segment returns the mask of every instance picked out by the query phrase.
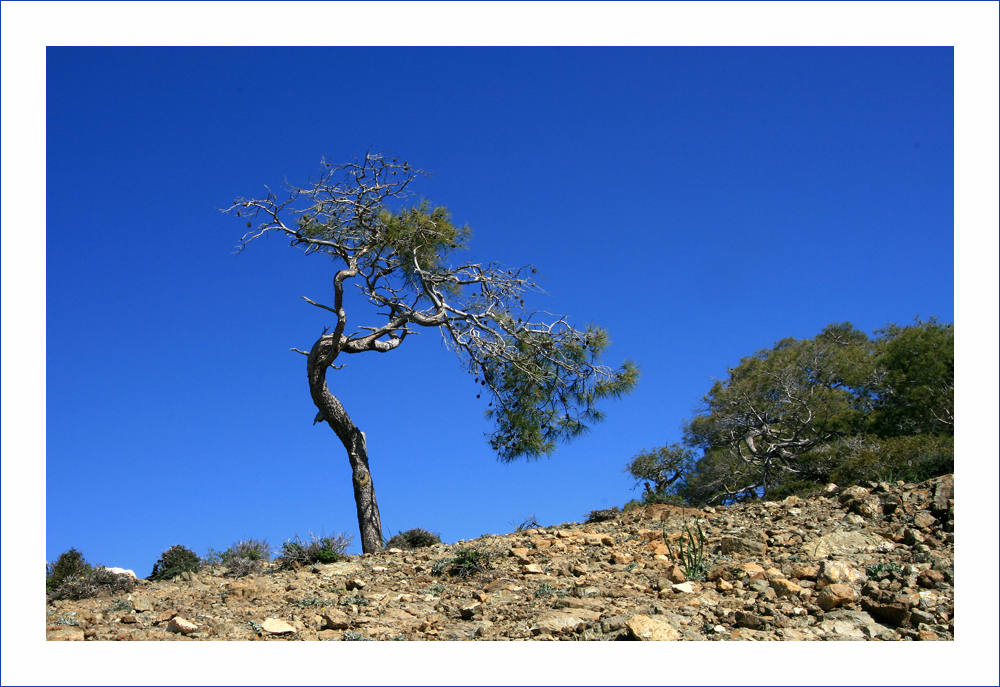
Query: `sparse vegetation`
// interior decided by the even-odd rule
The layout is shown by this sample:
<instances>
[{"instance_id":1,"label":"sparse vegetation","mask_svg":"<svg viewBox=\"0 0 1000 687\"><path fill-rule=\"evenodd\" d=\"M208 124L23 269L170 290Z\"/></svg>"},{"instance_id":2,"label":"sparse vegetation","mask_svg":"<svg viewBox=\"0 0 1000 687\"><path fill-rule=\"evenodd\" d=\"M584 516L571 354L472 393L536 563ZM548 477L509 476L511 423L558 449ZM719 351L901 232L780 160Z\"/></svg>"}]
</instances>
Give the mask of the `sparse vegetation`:
<instances>
[{"instance_id":1,"label":"sparse vegetation","mask_svg":"<svg viewBox=\"0 0 1000 687\"><path fill-rule=\"evenodd\" d=\"M221 562L227 569L229 575L237 578L259 573L264 570L266 562L270 560L271 547L266 541L249 539L237 542L220 555Z\"/></svg>"},{"instance_id":2,"label":"sparse vegetation","mask_svg":"<svg viewBox=\"0 0 1000 687\"><path fill-rule=\"evenodd\" d=\"M59 585L47 593L47 602L62 599L76 600L98 596L133 591L136 581L130 574L116 573L102 566L87 569L80 573L63 578Z\"/></svg>"},{"instance_id":3,"label":"sparse vegetation","mask_svg":"<svg viewBox=\"0 0 1000 687\"><path fill-rule=\"evenodd\" d=\"M353 540L353 537L344 533L334 535L317 537L310 534L312 541L304 541L296 534L293 540L287 540L282 546L282 553L279 559L280 565L285 568L297 565L309 565L317 563L334 563L345 557L345 552Z\"/></svg>"},{"instance_id":4,"label":"sparse vegetation","mask_svg":"<svg viewBox=\"0 0 1000 687\"><path fill-rule=\"evenodd\" d=\"M528 529L533 529L539 527L535 514L531 514L519 521L511 521L510 523L515 532L522 532Z\"/></svg>"},{"instance_id":5,"label":"sparse vegetation","mask_svg":"<svg viewBox=\"0 0 1000 687\"><path fill-rule=\"evenodd\" d=\"M622 511L616 506L610 508L590 511L586 517L586 523L593 523L602 522L615 519Z\"/></svg>"},{"instance_id":6,"label":"sparse vegetation","mask_svg":"<svg viewBox=\"0 0 1000 687\"><path fill-rule=\"evenodd\" d=\"M191 550L181 545L175 545L163 552L159 560L155 563L149 579L154 580L162 580L171 579L184 573L196 573L200 568L202 563L200 557Z\"/></svg>"},{"instance_id":7,"label":"sparse vegetation","mask_svg":"<svg viewBox=\"0 0 1000 687\"><path fill-rule=\"evenodd\" d=\"M455 545L452 556L437 560L432 567L432 574L436 576L444 575L466 577L483 573L491 569L494 564L494 559L500 554L485 543L480 542L472 545Z\"/></svg>"}]
</instances>

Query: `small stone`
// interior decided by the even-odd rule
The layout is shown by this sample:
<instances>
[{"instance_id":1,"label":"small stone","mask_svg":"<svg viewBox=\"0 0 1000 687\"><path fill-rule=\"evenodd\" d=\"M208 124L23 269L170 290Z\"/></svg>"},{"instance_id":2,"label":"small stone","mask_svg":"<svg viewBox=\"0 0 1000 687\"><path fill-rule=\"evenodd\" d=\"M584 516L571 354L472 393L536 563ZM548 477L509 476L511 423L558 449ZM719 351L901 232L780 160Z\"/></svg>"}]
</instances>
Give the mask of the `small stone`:
<instances>
[{"instance_id":1,"label":"small stone","mask_svg":"<svg viewBox=\"0 0 1000 687\"><path fill-rule=\"evenodd\" d=\"M930 589L935 587L945 582L946 578L945 574L938 570L930 569L920 573L917 578L917 584L922 587Z\"/></svg>"},{"instance_id":2,"label":"small stone","mask_svg":"<svg viewBox=\"0 0 1000 687\"><path fill-rule=\"evenodd\" d=\"M267 618L261 622L261 629L268 634L295 634L296 632L295 628L288 623L279 619Z\"/></svg>"},{"instance_id":3,"label":"small stone","mask_svg":"<svg viewBox=\"0 0 1000 687\"><path fill-rule=\"evenodd\" d=\"M186 635L198 630L198 626L191 622L179 616L174 616L170 621L166 627L166 631L178 633Z\"/></svg>"},{"instance_id":4,"label":"small stone","mask_svg":"<svg viewBox=\"0 0 1000 687\"><path fill-rule=\"evenodd\" d=\"M521 566L521 572L524 574L545 574L540 564L536 563L531 564L525 564Z\"/></svg>"},{"instance_id":5,"label":"small stone","mask_svg":"<svg viewBox=\"0 0 1000 687\"><path fill-rule=\"evenodd\" d=\"M925 530L933 527L937 521L928 511L919 511L914 515L913 522L914 526L922 530Z\"/></svg>"},{"instance_id":6,"label":"small stone","mask_svg":"<svg viewBox=\"0 0 1000 687\"><path fill-rule=\"evenodd\" d=\"M678 584L673 584L670 588L676 593L691 594L695 592L691 582L685 582Z\"/></svg>"},{"instance_id":7,"label":"small stone","mask_svg":"<svg viewBox=\"0 0 1000 687\"><path fill-rule=\"evenodd\" d=\"M470 620L476 615L482 613L482 604L479 602L472 602L460 608L460 616L465 620Z\"/></svg>"},{"instance_id":8,"label":"small stone","mask_svg":"<svg viewBox=\"0 0 1000 687\"><path fill-rule=\"evenodd\" d=\"M348 629L351 625L351 618L344 612L336 609L328 611L321 616L324 622L325 629L330 630L339 630Z\"/></svg>"},{"instance_id":9,"label":"small stone","mask_svg":"<svg viewBox=\"0 0 1000 687\"><path fill-rule=\"evenodd\" d=\"M360 579L355 578L347 581L345 585L346 589L350 591L365 589L366 583Z\"/></svg>"},{"instance_id":10,"label":"small stone","mask_svg":"<svg viewBox=\"0 0 1000 687\"><path fill-rule=\"evenodd\" d=\"M839 561L823 561L822 566L821 579L830 584L853 584L860 583L863 576L859 570L850 566L843 562Z\"/></svg>"},{"instance_id":11,"label":"small stone","mask_svg":"<svg viewBox=\"0 0 1000 687\"><path fill-rule=\"evenodd\" d=\"M681 639L679 631L667 622L652 618L644 614L639 614L631 616L625 624L629 635L632 639L640 641L673 641Z\"/></svg>"},{"instance_id":12,"label":"small stone","mask_svg":"<svg viewBox=\"0 0 1000 687\"><path fill-rule=\"evenodd\" d=\"M133 609L137 612L145 612L153 610L153 604L151 599L146 595L140 594L135 596L132 600Z\"/></svg>"},{"instance_id":13,"label":"small stone","mask_svg":"<svg viewBox=\"0 0 1000 687\"><path fill-rule=\"evenodd\" d=\"M803 588L787 579L780 578L771 579L771 586L774 590L777 597L796 596L802 592Z\"/></svg>"},{"instance_id":14,"label":"small stone","mask_svg":"<svg viewBox=\"0 0 1000 687\"><path fill-rule=\"evenodd\" d=\"M732 591L734 587L733 584L723 579L716 580L716 589L721 592Z\"/></svg>"},{"instance_id":15,"label":"small stone","mask_svg":"<svg viewBox=\"0 0 1000 687\"><path fill-rule=\"evenodd\" d=\"M822 589L816 600L816 604L825 611L831 610L847 603L851 603L857 598L853 588L842 584L829 584Z\"/></svg>"},{"instance_id":16,"label":"small stone","mask_svg":"<svg viewBox=\"0 0 1000 687\"><path fill-rule=\"evenodd\" d=\"M763 556L767 551L767 547L765 543L758 541L730 536L723 536L721 540L721 554L726 555L737 553L752 556Z\"/></svg>"},{"instance_id":17,"label":"small stone","mask_svg":"<svg viewBox=\"0 0 1000 687\"><path fill-rule=\"evenodd\" d=\"M674 584L679 584L686 581L686 577L684 569L680 566L676 565L672 565L666 569L666 575L670 582Z\"/></svg>"}]
</instances>

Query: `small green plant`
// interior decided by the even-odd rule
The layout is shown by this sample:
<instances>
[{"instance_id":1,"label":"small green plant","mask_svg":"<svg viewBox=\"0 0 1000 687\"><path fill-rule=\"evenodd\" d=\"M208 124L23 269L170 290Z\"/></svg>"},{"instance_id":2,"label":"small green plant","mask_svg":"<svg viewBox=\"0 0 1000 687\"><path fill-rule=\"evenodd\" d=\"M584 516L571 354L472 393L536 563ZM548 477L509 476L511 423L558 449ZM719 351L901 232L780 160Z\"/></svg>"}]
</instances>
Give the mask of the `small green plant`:
<instances>
[{"instance_id":1,"label":"small green plant","mask_svg":"<svg viewBox=\"0 0 1000 687\"><path fill-rule=\"evenodd\" d=\"M441 584L437 584L432 586L428 588L428 592L433 595L439 595L443 594L446 590L445 586Z\"/></svg>"},{"instance_id":2,"label":"small green plant","mask_svg":"<svg viewBox=\"0 0 1000 687\"><path fill-rule=\"evenodd\" d=\"M672 557L680 562L684 566L686 578L695 578L705 573L708 567L704 557L704 548L706 540L699 522L695 521L698 536L697 541L687 525L685 526L678 544L678 549L676 553L672 550L666 530L663 534L665 542ZM685 551L685 534L687 538L687 548Z\"/></svg>"},{"instance_id":3,"label":"small green plant","mask_svg":"<svg viewBox=\"0 0 1000 687\"><path fill-rule=\"evenodd\" d=\"M440 535L421 528L414 528L396 535L384 543L384 549L395 548L405 550L411 550L419 548L426 547L441 543Z\"/></svg>"},{"instance_id":4,"label":"small green plant","mask_svg":"<svg viewBox=\"0 0 1000 687\"><path fill-rule=\"evenodd\" d=\"M317 597L309 597L292 601L293 604L301 608L314 607L321 607L327 605L328 601Z\"/></svg>"},{"instance_id":5,"label":"small green plant","mask_svg":"<svg viewBox=\"0 0 1000 687\"><path fill-rule=\"evenodd\" d=\"M343 533L337 535L317 537L310 533L312 541L304 541L296 534L293 540L287 540L282 546L282 553L279 559L280 564L284 568L292 567L296 565L309 565L317 563L325 564L336 562L345 557L344 553L353 540L353 536Z\"/></svg>"},{"instance_id":6,"label":"small green plant","mask_svg":"<svg viewBox=\"0 0 1000 687\"><path fill-rule=\"evenodd\" d=\"M105 610L109 613L126 612L130 612L135 609L132 604L128 599L118 598Z\"/></svg>"},{"instance_id":7,"label":"small green plant","mask_svg":"<svg viewBox=\"0 0 1000 687\"><path fill-rule=\"evenodd\" d=\"M344 630L343 637L344 641L377 641L373 638L364 636L362 633L356 631Z\"/></svg>"},{"instance_id":8,"label":"small green plant","mask_svg":"<svg viewBox=\"0 0 1000 687\"><path fill-rule=\"evenodd\" d=\"M884 574L894 574L898 575L903 573L903 566L897 563L892 563L881 562L867 565L865 569L869 578L876 578Z\"/></svg>"},{"instance_id":9,"label":"small green plant","mask_svg":"<svg viewBox=\"0 0 1000 687\"><path fill-rule=\"evenodd\" d=\"M538 588L534 590L533 595L536 598L549 598L553 596L564 596L568 593L568 589L557 589L553 587L547 582L543 582Z\"/></svg>"},{"instance_id":10,"label":"small green plant","mask_svg":"<svg viewBox=\"0 0 1000 687\"><path fill-rule=\"evenodd\" d=\"M181 545L175 545L163 552L154 566L149 579L154 580L168 580L184 573L195 573L201 568L201 559L191 550Z\"/></svg>"},{"instance_id":11,"label":"small green plant","mask_svg":"<svg viewBox=\"0 0 1000 687\"><path fill-rule=\"evenodd\" d=\"M359 606L369 604L369 600L363 596L359 595L352 595L339 600L337 604L344 606L352 605Z\"/></svg>"}]
</instances>

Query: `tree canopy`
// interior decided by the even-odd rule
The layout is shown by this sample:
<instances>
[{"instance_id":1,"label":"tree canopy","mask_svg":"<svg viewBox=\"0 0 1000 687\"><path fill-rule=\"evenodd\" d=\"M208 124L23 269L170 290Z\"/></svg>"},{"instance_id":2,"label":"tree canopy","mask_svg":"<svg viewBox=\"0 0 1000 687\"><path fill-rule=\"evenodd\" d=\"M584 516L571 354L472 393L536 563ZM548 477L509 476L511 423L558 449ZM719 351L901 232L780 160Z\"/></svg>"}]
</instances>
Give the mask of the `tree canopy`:
<instances>
[{"instance_id":1,"label":"tree canopy","mask_svg":"<svg viewBox=\"0 0 1000 687\"><path fill-rule=\"evenodd\" d=\"M877 331L872 339L849 323L830 324L812 339L784 339L743 359L724 379L716 380L702 400L699 413L682 424L685 445L701 451L700 458L683 463L683 475L671 473L671 491L695 503L779 494L834 479L886 476L926 476L951 468L954 407L953 324L941 325L934 319L904 327L892 325ZM656 452L640 452L626 469L642 468ZM663 456L678 455L679 445L659 449Z\"/></svg>"}]
</instances>

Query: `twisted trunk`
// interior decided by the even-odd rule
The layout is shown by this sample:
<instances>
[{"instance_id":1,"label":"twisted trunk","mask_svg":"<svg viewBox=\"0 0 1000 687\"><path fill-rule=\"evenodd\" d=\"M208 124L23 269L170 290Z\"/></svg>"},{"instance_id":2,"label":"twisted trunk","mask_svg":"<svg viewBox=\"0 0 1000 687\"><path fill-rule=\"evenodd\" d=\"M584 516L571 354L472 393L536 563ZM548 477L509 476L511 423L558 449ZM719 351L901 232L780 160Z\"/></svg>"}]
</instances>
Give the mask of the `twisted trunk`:
<instances>
[{"instance_id":1,"label":"twisted trunk","mask_svg":"<svg viewBox=\"0 0 1000 687\"><path fill-rule=\"evenodd\" d=\"M371 553L380 550L383 544L380 517L369 467L365 436L352 421L337 398L330 391L326 382L326 371L336 356L332 334L323 336L315 343L308 356L307 369L311 396L319 411L317 420L324 419L337 435L347 452L352 472L352 478L363 553Z\"/></svg>"}]
</instances>

